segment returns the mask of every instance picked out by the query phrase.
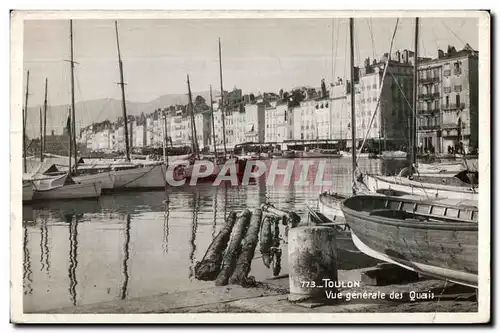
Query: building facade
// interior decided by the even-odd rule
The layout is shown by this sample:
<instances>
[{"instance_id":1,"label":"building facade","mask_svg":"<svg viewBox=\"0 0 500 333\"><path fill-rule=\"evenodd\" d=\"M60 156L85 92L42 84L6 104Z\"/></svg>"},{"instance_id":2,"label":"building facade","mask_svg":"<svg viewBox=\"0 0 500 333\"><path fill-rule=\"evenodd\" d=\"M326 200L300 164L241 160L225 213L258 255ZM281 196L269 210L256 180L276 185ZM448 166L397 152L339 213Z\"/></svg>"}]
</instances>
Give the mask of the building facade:
<instances>
[{"instance_id":1,"label":"building facade","mask_svg":"<svg viewBox=\"0 0 500 333\"><path fill-rule=\"evenodd\" d=\"M478 53L466 45L462 50L458 51L453 47L449 47L446 53L439 49L437 58L420 63L418 67L418 80L417 131L417 141L422 150L440 153L446 153L462 145L466 153L478 147Z\"/></svg>"}]
</instances>

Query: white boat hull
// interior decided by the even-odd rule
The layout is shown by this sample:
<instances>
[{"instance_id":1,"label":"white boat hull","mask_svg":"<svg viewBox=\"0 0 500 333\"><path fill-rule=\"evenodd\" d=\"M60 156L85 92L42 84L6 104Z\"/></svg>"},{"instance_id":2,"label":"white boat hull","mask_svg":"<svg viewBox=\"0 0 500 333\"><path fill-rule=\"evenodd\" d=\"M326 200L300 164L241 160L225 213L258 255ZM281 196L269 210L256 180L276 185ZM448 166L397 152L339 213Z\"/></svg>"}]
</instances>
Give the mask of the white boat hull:
<instances>
[{"instance_id":1,"label":"white boat hull","mask_svg":"<svg viewBox=\"0 0 500 333\"><path fill-rule=\"evenodd\" d=\"M110 171L114 179L114 189L129 189L134 188L138 189L159 188L164 188L166 183L166 166L163 164L159 164L155 165L152 165L130 169Z\"/></svg>"},{"instance_id":2,"label":"white boat hull","mask_svg":"<svg viewBox=\"0 0 500 333\"><path fill-rule=\"evenodd\" d=\"M380 189L389 189L406 193L413 195L422 196L432 198L444 198L470 200L478 200L478 193L477 189L455 186L444 185L429 183L424 183L407 179L409 178L394 176L386 176L364 175L364 183L371 192L375 192Z\"/></svg>"},{"instance_id":3,"label":"white boat hull","mask_svg":"<svg viewBox=\"0 0 500 333\"><path fill-rule=\"evenodd\" d=\"M79 183L84 184L90 184L98 182L102 183L101 184L101 188L104 190L109 190L114 188L115 178L112 172L106 171L108 172L104 172L96 174L84 175L73 177L74 180Z\"/></svg>"},{"instance_id":4,"label":"white boat hull","mask_svg":"<svg viewBox=\"0 0 500 333\"><path fill-rule=\"evenodd\" d=\"M393 258L383 253L378 252L372 249L365 244L357 237L353 231L351 231L352 240L356 247L362 252L376 259L401 266L406 269L430 276L475 288L477 288L478 282L478 278L477 274L470 273L448 269L406 260L403 258Z\"/></svg>"},{"instance_id":5,"label":"white boat hull","mask_svg":"<svg viewBox=\"0 0 500 333\"><path fill-rule=\"evenodd\" d=\"M98 198L101 194L102 187L100 183L92 183L88 184L76 184L64 185L47 189L35 190L33 196L33 200L60 200L75 199L94 198Z\"/></svg>"}]
</instances>

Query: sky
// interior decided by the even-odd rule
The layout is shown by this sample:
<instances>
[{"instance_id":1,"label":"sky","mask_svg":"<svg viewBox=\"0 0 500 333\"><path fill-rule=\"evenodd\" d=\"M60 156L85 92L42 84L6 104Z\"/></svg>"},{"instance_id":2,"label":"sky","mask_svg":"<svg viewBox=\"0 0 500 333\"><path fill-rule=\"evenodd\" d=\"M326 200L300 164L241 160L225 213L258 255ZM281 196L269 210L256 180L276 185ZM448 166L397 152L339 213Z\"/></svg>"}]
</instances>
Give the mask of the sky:
<instances>
[{"instance_id":1,"label":"sky","mask_svg":"<svg viewBox=\"0 0 500 333\"><path fill-rule=\"evenodd\" d=\"M220 90L218 55L218 38L221 37L224 90L230 90L236 87L243 89L245 93L286 90L303 85L319 87L323 77L329 83L333 77L348 75L349 58L348 41L348 19L343 18L308 19L140 19L118 20L120 46L125 76L127 101L147 102L165 94L187 93L186 74L190 75L192 91L207 91L211 83L215 89ZM43 104L45 77L49 80L49 105L70 104L70 67L69 63L70 53L69 20L26 20L24 28L24 73L30 69L30 106ZM105 98L120 99L119 75L114 24L112 20L86 20L73 20L74 58L77 63L75 70L75 100L80 101ZM473 48L478 49L477 18L420 18L419 54L423 56L436 57L438 48L446 49L450 43L460 50L468 42ZM356 18L355 23L355 64L361 64L366 57L379 57L388 50L397 18ZM399 23L392 51L414 48L414 18L401 18Z\"/></svg>"}]
</instances>

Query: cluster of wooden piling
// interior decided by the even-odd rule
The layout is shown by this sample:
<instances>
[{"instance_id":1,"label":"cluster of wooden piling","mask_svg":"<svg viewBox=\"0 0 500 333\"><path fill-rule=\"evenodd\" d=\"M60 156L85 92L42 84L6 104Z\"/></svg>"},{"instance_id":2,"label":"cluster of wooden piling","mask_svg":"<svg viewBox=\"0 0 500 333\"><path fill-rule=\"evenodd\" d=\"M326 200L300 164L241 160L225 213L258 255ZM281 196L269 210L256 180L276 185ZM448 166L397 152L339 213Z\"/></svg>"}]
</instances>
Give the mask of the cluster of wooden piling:
<instances>
[{"instance_id":1,"label":"cluster of wooden piling","mask_svg":"<svg viewBox=\"0 0 500 333\"><path fill-rule=\"evenodd\" d=\"M246 285L252 262L259 237L259 233L262 219L262 209L256 209L251 213L247 208L239 214L231 212L219 234L214 238L201 262L198 262L195 266L195 276L198 280L215 281L216 286L222 286L230 284Z\"/></svg>"}]
</instances>

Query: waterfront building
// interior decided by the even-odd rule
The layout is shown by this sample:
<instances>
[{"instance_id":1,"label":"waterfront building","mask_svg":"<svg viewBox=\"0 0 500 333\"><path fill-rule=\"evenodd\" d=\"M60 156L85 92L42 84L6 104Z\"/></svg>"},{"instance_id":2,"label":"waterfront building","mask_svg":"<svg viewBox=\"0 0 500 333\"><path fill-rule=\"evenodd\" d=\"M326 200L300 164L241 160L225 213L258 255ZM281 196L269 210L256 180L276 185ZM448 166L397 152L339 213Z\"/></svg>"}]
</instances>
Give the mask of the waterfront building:
<instances>
[{"instance_id":1,"label":"waterfront building","mask_svg":"<svg viewBox=\"0 0 500 333\"><path fill-rule=\"evenodd\" d=\"M245 120L245 141L248 142L260 143L264 143L265 137L265 117L266 105L265 101L260 103L251 104L247 104L244 106Z\"/></svg>"},{"instance_id":2,"label":"waterfront building","mask_svg":"<svg viewBox=\"0 0 500 333\"><path fill-rule=\"evenodd\" d=\"M449 46L446 53L442 50L438 50L438 57L419 64L418 73L419 77L417 115L417 140L419 147L424 150L434 151L438 153L447 153L449 148L458 147L462 142L465 152L478 147L478 52L473 50L468 44L461 50L457 51L454 46Z\"/></svg>"},{"instance_id":3,"label":"waterfront building","mask_svg":"<svg viewBox=\"0 0 500 333\"><path fill-rule=\"evenodd\" d=\"M276 105L271 105L268 107L266 107L265 112L265 142L277 142L276 121L277 123L277 112Z\"/></svg>"},{"instance_id":4,"label":"waterfront building","mask_svg":"<svg viewBox=\"0 0 500 333\"><path fill-rule=\"evenodd\" d=\"M195 121L197 136L198 148L202 149L206 147L210 149L211 141L211 134L212 130L211 125L211 117L209 109L201 112L195 113Z\"/></svg>"},{"instance_id":5,"label":"waterfront building","mask_svg":"<svg viewBox=\"0 0 500 333\"><path fill-rule=\"evenodd\" d=\"M367 137L367 146L385 147L383 149L404 149L408 147L410 121L413 91L413 63L414 53L408 50L401 52L397 50L387 62L387 53L378 61L369 58L365 59L363 68L355 68L355 82L354 86L355 92L356 136L358 143ZM336 140L345 140L349 148L351 144L351 97L349 81L338 78L330 87L330 138ZM383 83L382 78L386 63L389 65ZM377 100L380 95L380 101L377 110Z\"/></svg>"},{"instance_id":6,"label":"waterfront building","mask_svg":"<svg viewBox=\"0 0 500 333\"><path fill-rule=\"evenodd\" d=\"M300 101L298 106L294 107L293 114L293 140L307 140L326 139L330 137L329 119L330 119L329 101L327 95L319 92L314 89L309 88L304 91L305 99Z\"/></svg>"}]
</instances>

